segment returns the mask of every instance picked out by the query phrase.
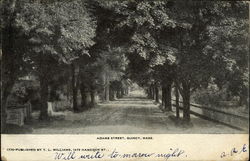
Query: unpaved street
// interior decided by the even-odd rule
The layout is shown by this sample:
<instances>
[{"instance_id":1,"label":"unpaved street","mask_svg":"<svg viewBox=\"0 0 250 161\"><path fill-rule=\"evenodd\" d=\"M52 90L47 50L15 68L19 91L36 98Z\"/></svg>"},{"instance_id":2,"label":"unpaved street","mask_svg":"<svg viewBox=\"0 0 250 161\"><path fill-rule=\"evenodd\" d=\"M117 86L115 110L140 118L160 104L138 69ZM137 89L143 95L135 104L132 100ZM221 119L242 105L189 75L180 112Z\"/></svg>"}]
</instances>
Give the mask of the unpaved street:
<instances>
[{"instance_id":1,"label":"unpaved street","mask_svg":"<svg viewBox=\"0 0 250 161\"><path fill-rule=\"evenodd\" d=\"M146 99L142 93L137 91L138 92L133 92L128 96L121 99L115 101L111 101L107 103L100 104L96 107L82 113L73 113L69 111L64 112L65 118L57 119L47 124L34 124L32 127L34 134L155 134L178 133L237 133L241 132L221 125L220 125L194 117L192 117L192 122L193 126L189 127L182 127L176 126L172 120L167 116L171 115L168 113L164 113L159 109L158 105L151 100Z\"/></svg>"}]
</instances>

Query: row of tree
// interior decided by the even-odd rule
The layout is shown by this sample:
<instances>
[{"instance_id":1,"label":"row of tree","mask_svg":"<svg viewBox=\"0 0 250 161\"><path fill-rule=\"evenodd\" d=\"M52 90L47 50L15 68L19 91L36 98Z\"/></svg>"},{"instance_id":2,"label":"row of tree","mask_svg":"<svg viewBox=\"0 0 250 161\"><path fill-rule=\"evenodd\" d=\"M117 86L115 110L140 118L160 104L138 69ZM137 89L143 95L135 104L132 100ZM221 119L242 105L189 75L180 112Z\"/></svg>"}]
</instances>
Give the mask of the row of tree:
<instances>
[{"instance_id":1,"label":"row of tree","mask_svg":"<svg viewBox=\"0 0 250 161\"><path fill-rule=\"evenodd\" d=\"M145 88L149 96L155 98L157 102L159 98L159 90L161 86L163 104L167 110L171 110L171 94L173 83L175 88L177 102L180 94L183 100L185 120L190 121L190 96L197 88L206 87L211 83L217 84L219 88L224 88L225 83L229 86L229 90L235 95L241 96L242 100L247 100L248 78L248 6L246 2L220 1L196 1L192 0L182 1L167 0L163 1L149 1L133 0L113 1L91 0L63 0L37 1L29 0L4 0L1 5L2 17L1 29L2 45L1 71L2 75L2 111L4 116L7 98L13 86L18 78L29 73L35 74L39 78L41 101L42 105L40 119L47 119L47 103L53 90L70 82L74 111L81 111L81 107L77 103L77 95L81 93L82 107L86 106L87 93L91 94L91 104L95 104L95 94L102 93L103 100L115 99L116 96L120 97L127 92L131 80Z\"/></svg>"},{"instance_id":2,"label":"row of tree","mask_svg":"<svg viewBox=\"0 0 250 161\"><path fill-rule=\"evenodd\" d=\"M175 93L177 108L179 103L179 94L182 96L184 112L183 119L190 122L190 98L192 93L200 88L205 88L212 84L216 84L219 89L227 88L227 92L235 96L239 96L246 106L248 106L247 98L249 85L248 69L248 53L249 55L248 33L249 27L248 6L248 2L202 1L195 1L191 0L183 1L144 1L130 0L132 1L112 2L103 3L103 6L111 11L116 15L117 23L116 27L122 32L124 28L127 32L124 37L129 39L126 44L128 49L127 55L129 62L127 70L127 76L145 88L149 96L156 99L157 102L159 98L159 86L162 90L162 101L166 110L171 110L172 87L175 86ZM179 117L179 109L177 109L176 117Z\"/></svg>"},{"instance_id":3,"label":"row of tree","mask_svg":"<svg viewBox=\"0 0 250 161\"><path fill-rule=\"evenodd\" d=\"M48 112L47 101L53 101L54 92L61 87L71 85L69 93L72 95L73 108L74 112L79 112L95 104L96 95L100 94L102 100L108 101L127 94L130 82L124 75L125 68L127 61L120 48L116 48L110 45L109 38L109 33L105 18L102 14L101 8L89 1L82 1L78 0L70 1L47 1L7 0L1 3L2 18L1 31L1 50L3 53L1 60L2 92L1 90L2 100L2 127L4 128L6 120L7 99L11 92L12 88L19 78L28 74L35 75L38 79L40 83L40 102L41 106L40 111L40 120L48 120ZM78 105L78 95L81 94L81 105ZM89 93L91 99L90 104L86 101Z\"/></svg>"}]
</instances>

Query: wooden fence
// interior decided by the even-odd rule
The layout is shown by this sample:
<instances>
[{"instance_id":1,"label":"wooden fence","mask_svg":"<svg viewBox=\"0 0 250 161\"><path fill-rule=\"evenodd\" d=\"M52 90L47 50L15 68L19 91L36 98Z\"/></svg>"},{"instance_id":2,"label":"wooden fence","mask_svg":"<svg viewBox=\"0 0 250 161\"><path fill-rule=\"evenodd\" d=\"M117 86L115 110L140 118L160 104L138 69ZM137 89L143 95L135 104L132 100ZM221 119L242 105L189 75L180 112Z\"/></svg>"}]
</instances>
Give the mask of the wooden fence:
<instances>
[{"instance_id":1,"label":"wooden fence","mask_svg":"<svg viewBox=\"0 0 250 161\"><path fill-rule=\"evenodd\" d=\"M31 105L29 102L28 104L22 105L9 105L6 110L7 116L6 122L9 124L13 124L21 126L24 125L24 122L29 119L30 119L32 110Z\"/></svg>"},{"instance_id":2,"label":"wooden fence","mask_svg":"<svg viewBox=\"0 0 250 161\"><path fill-rule=\"evenodd\" d=\"M249 117L244 116L231 113L205 106L194 104L191 103L190 106L190 114L194 115L203 119L211 121L227 126L235 129L240 130L246 131L248 127L249 122ZM182 108L180 104L179 110L183 110L183 107ZM199 111L198 113L196 109L201 109L200 113ZM184 102L180 101L179 101L181 105ZM176 107L176 104L173 104L174 107ZM175 101L174 99L173 101Z\"/></svg>"}]
</instances>

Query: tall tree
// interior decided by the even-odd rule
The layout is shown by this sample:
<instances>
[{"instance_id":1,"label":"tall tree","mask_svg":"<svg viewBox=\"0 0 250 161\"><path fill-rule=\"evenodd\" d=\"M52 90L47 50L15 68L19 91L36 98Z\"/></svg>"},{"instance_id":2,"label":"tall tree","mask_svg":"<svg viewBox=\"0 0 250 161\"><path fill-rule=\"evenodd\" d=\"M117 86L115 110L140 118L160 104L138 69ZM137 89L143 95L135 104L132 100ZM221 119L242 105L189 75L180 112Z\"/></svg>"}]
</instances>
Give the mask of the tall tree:
<instances>
[{"instance_id":1,"label":"tall tree","mask_svg":"<svg viewBox=\"0 0 250 161\"><path fill-rule=\"evenodd\" d=\"M25 44L25 38L19 34L16 34L20 31L15 27L15 19L19 10L19 6L21 2L14 0L9 1L5 0L0 2L1 18L1 26L0 30L1 40L1 117L1 126L3 131L5 129L6 117L6 113L7 99L12 90L13 86L18 78L19 77L26 73L25 66L27 65L23 58L24 54L24 50L27 48Z\"/></svg>"},{"instance_id":2,"label":"tall tree","mask_svg":"<svg viewBox=\"0 0 250 161\"><path fill-rule=\"evenodd\" d=\"M76 0L69 2L68 1L62 2L37 2L25 3L25 5L21 6L21 10L16 19L16 26L22 29L23 33L27 36L29 41L33 46L28 57L33 61L40 80L42 105L40 117L42 120L47 118L48 85L50 77L53 76L53 64L62 63L70 64L81 55L88 54L87 48L95 43L91 40L95 35L95 23L89 15L85 6L85 2Z\"/></svg>"},{"instance_id":3,"label":"tall tree","mask_svg":"<svg viewBox=\"0 0 250 161\"><path fill-rule=\"evenodd\" d=\"M121 16L118 26L121 27L125 26L129 28L133 31L130 37L130 43L129 48L131 53L138 54L147 61L151 72L151 81L154 82L162 77L166 84L167 79L169 83L174 80L183 99L184 105L184 119L188 122L190 119L190 100L191 92L202 86L206 86L210 82L212 77L215 72L217 65L223 64L230 65L230 57L223 52L208 54L207 50L209 42L213 40L214 36L211 35L211 27L215 25L223 25L219 23L233 16L236 11L235 7L242 11L236 16L243 17L246 15L246 2L199 1L189 0L187 1L163 1L121 1L123 2L113 1L105 4L110 9ZM222 59L216 59L219 57L225 57L226 62ZM164 77L164 75L169 75L169 77ZM171 87L171 83L167 85ZM171 92L171 88L167 90Z\"/></svg>"},{"instance_id":4,"label":"tall tree","mask_svg":"<svg viewBox=\"0 0 250 161\"><path fill-rule=\"evenodd\" d=\"M249 55L247 54L249 50L249 38L248 34L249 30L249 25L248 7L246 3L232 2L227 4L230 8L226 10L227 17L210 27L210 36L213 37L207 46L205 50L208 54L215 53L214 56L215 62L213 74L213 83L217 84L220 89L227 88L227 92L234 96L240 96L240 104L244 103L247 108L247 100L249 85L249 74L248 76L249 69L248 65ZM236 12L237 9L241 12ZM215 70L219 68L221 70Z\"/></svg>"},{"instance_id":5,"label":"tall tree","mask_svg":"<svg viewBox=\"0 0 250 161\"><path fill-rule=\"evenodd\" d=\"M235 11L233 6L234 2L214 2L208 1L204 2L200 1L193 1L189 1L181 2L176 2L174 9L179 12L182 8L181 13L171 16L176 17L177 15L177 20L182 22L184 20L190 27L186 29L181 31L177 35L177 39L179 36L179 47L176 45L179 51L177 58L177 78L179 86L179 90L182 96L184 104L184 117L188 122L190 119L190 96L193 91L202 86L207 86L208 82L210 82L212 77L214 73L219 73L217 67L225 63L227 67L230 63L230 57L227 52L223 52L224 47L218 48L218 52L206 52L206 48L213 48L214 46L209 46L209 42L213 41L217 37L221 37L221 34L217 33L217 36L211 34L211 29L215 26L222 26L221 22L231 17ZM239 3L244 6L244 1ZM223 57L227 59L219 59ZM229 25L232 27L232 24Z\"/></svg>"}]
</instances>

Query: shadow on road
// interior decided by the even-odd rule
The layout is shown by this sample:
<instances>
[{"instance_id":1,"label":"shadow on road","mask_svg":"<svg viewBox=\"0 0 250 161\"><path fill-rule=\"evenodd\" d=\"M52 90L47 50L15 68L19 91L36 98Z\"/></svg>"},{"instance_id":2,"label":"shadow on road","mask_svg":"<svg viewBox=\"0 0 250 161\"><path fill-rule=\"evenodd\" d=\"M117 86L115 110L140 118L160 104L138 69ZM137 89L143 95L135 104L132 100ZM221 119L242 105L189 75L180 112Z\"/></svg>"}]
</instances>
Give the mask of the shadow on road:
<instances>
[{"instance_id":1,"label":"shadow on road","mask_svg":"<svg viewBox=\"0 0 250 161\"><path fill-rule=\"evenodd\" d=\"M149 100L140 93L138 95L134 94L125 97L117 100L99 104L94 108L88 110L81 113L74 113L71 111L63 111L65 117L61 118L53 119L48 122L40 122L36 120L28 126L29 130L20 130L20 133L47 134L169 134L195 134L218 133L240 133L239 131L198 118L192 118L192 126L187 127L178 125L170 118L175 114L172 112L164 112L159 109L159 104L155 104L154 100Z\"/></svg>"}]
</instances>

